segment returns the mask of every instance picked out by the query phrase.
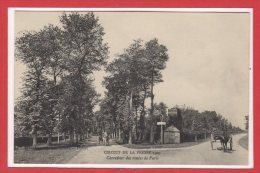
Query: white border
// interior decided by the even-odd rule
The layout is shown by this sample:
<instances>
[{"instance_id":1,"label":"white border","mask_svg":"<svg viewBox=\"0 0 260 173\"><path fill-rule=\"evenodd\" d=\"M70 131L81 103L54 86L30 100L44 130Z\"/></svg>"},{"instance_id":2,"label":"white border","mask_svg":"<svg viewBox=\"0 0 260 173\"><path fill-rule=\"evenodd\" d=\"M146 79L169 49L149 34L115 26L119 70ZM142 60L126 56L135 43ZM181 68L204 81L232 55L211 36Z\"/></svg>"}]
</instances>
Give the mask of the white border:
<instances>
[{"instance_id":1,"label":"white border","mask_svg":"<svg viewBox=\"0 0 260 173\"><path fill-rule=\"evenodd\" d=\"M209 168L242 169L254 168L253 155L253 90L253 8L8 8L8 167L39 167L62 168ZM14 33L14 17L15 11L99 11L106 12L111 11L118 12L127 11L134 12L132 11L145 12L194 12L192 13L200 12L211 13L215 12L240 13L242 12L250 14L250 59L249 68L251 69L249 75L249 150L249 154L248 165L182 165L161 165L129 164L18 164L14 163L14 137L13 139L14 133L14 81L14 42L15 38Z\"/></svg>"},{"instance_id":2,"label":"white border","mask_svg":"<svg viewBox=\"0 0 260 173\"><path fill-rule=\"evenodd\" d=\"M249 67L250 70L249 75L249 123L248 121L249 125L248 133L249 139L248 137L249 143L248 147L249 155L249 165L252 169L254 166L254 144L253 140L254 136L253 127L254 125L253 121L254 117L253 108L253 72L254 68L253 63L253 8L250 12L250 43L249 50L250 48Z\"/></svg>"}]
</instances>

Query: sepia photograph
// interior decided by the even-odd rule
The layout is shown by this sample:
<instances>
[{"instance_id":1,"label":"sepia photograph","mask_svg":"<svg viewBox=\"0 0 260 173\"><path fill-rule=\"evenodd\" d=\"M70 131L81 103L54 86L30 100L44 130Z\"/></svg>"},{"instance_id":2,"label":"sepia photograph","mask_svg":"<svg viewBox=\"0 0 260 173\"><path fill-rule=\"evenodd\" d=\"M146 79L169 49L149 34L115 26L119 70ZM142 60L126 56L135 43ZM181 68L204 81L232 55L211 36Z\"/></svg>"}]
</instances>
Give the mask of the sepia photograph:
<instances>
[{"instance_id":1,"label":"sepia photograph","mask_svg":"<svg viewBox=\"0 0 260 173\"><path fill-rule=\"evenodd\" d=\"M252 11L248 9L241 10L227 9L181 9L69 9L64 8L42 9L23 9L15 8L9 17L11 29L9 48L9 66L12 72L11 79L11 91L8 120L8 164L14 167L49 167L106 168L110 167L159 168L169 167L184 168L252 168L253 161L252 100Z\"/></svg>"}]
</instances>

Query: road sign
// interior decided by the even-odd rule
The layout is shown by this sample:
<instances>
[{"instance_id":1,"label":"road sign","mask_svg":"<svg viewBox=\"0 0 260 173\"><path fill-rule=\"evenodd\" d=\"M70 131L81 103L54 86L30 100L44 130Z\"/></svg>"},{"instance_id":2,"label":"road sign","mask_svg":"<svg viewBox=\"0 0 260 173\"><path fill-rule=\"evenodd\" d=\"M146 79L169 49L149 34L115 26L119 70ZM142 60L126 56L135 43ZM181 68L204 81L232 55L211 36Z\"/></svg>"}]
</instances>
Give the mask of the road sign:
<instances>
[{"instance_id":1,"label":"road sign","mask_svg":"<svg viewBox=\"0 0 260 173\"><path fill-rule=\"evenodd\" d=\"M166 122L156 122L158 123L156 124L161 126L161 144L165 143L163 141L163 125L166 125Z\"/></svg>"},{"instance_id":2,"label":"road sign","mask_svg":"<svg viewBox=\"0 0 260 173\"><path fill-rule=\"evenodd\" d=\"M166 122L157 122L157 125L166 125Z\"/></svg>"}]
</instances>

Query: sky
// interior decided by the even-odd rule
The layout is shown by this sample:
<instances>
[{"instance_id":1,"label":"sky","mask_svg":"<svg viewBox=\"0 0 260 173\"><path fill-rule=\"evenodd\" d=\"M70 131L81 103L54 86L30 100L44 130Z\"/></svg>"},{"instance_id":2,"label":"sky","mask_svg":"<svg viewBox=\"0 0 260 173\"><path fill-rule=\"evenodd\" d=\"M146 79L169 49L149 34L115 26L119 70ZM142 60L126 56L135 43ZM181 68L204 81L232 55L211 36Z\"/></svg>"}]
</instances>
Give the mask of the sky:
<instances>
[{"instance_id":1,"label":"sky","mask_svg":"<svg viewBox=\"0 0 260 173\"><path fill-rule=\"evenodd\" d=\"M249 110L249 68L250 36L250 17L248 13L219 13L149 12L95 12L94 14L99 17L100 24L103 26L105 32L104 41L108 43L109 47L109 61L111 61L132 43L136 39L141 39L145 42L157 37L159 42L168 48L169 59L166 68L162 73L164 82L155 85L154 91L155 95L155 103L164 102L168 107L172 107L176 105L184 105L192 107L200 111L209 110L213 110L222 115L235 125L244 129L244 125L245 121L244 116L248 114ZM25 30L39 30L48 24L52 24L60 26L59 21L60 12L34 12L25 11L21 12L15 12L15 35L18 36ZM16 100L20 95L20 89L22 85L22 74L25 70L24 65L17 61L15 63L15 90L14 95ZM101 84L103 77L107 74L102 70L94 73L96 91L103 96L105 89Z\"/></svg>"}]
</instances>

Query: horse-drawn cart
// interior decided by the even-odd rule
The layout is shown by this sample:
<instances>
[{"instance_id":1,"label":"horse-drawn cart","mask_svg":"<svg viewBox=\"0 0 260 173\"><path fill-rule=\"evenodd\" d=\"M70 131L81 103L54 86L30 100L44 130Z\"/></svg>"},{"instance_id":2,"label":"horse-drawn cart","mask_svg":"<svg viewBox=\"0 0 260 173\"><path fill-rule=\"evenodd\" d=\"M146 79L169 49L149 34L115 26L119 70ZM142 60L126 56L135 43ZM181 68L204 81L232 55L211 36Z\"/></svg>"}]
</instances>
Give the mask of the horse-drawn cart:
<instances>
[{"instance_id":1,"label":"horse-drawn cart","mask_svg":"<svg viewBox=\"0 0 260 173\"><path fill-rule=\"evenodd\" d=\"M229 149L230 150L232 150L233 146L232 137L231 133L229 133L226 131L213 131L211 134L211 146L212 150L214 149L213 144L217 142L218 141L219 141L221 145L221 150L222 148L224 152Z\"/></svg>"}]
</instances>

